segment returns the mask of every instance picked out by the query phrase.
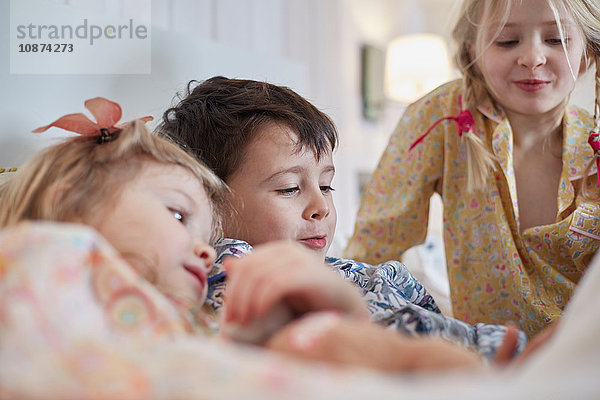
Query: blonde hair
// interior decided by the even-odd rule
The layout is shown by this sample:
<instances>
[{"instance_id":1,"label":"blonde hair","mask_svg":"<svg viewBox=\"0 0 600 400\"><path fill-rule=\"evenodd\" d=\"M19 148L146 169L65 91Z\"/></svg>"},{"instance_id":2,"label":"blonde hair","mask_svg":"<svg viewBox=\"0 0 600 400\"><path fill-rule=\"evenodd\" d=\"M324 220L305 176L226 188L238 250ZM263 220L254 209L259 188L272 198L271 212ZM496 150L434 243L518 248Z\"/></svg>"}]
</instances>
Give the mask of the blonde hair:
<instances>
[{"instance_id":1,"label":"blonde hair","mask_svg":"<svg viewBox=\"0 0 600 400\"><path fill-rule=\"evenodd\" d=\"M178 165L192 173L202 184L210 203L213 216L212 227L213 239L221 234L221 207L226 204L227 192L226 185L207 168L177 145L150 133L142 122L138 120L130 123L109 142L99 145L97 137L78 136L41 151L32 158L16 172L15 176L0 186L0 227L12 225L24 220L46 220L62 222L70 222L84 219L117 199L123 187L140 173L144 162L152 161L168 165Z\"/></svg>"},{"instance_id":2,"label":"blonde hair","mask_svg":"<svg viewBox=\"0 0 600 400\"><path fill-rule=\"evenodd\" d=\"M453 39L456 45L454 56L455 63L463 75L463 101L466 109L474 110L487 96L493 98L486 85L483 77L475 65L477 59L494 41L507 21L510 14L512 0L464 0L452 32ZM557 5L572 17L583 35L586 45L585 61L589 67L596 61L596 107L595 120L597 126L599 117L597 110L600 103L599 93L600 79L598 75L597 61L600 54L600 5L597 0L563 0L559 2L552 0L546 0L558 23L561 38L563 33L559 18ZM467 148L468 164L469 190L482 187L491 171L495 169L494 157L480 138L472 133L465 136L465 144ZM484 40L485 30L481 27L488 26L493 19L499 21L497 29L489 39Z\"/></svg>"},{"instance_id":3,"label":"blonde hair","mask_svg":"<svg viewBox=\"0 0 600 400\"><path fill-rule=\"evenodd\" d=\"M587 46L586 51L586 61L588 65L595 64L595 89L594 116L594 126L591 133L596 133L600 134L600 3L592 1L581 1L569 0L567 2L574 18L581 28L585 38ZM586 168L584 174L581 184L580 190L584 198L597 200L589 189L588 182L589 176L589 172L598 155L594 154L593 158Z\"/></svg>"}]
</instances>

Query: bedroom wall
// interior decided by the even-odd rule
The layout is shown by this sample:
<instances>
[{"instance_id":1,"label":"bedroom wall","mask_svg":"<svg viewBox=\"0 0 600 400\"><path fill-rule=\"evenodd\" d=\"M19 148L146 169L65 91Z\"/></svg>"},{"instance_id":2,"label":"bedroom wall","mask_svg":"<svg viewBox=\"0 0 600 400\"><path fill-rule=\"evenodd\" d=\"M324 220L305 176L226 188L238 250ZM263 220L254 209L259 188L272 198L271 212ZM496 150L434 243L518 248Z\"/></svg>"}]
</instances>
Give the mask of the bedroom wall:
<instances>
[{"instance_id":1,"label":"bedroom wall","mask_svg":"<svg viewBox=\"0 0 600 400\"><path fill-rule=\"evenodd\" d=\"M66 113L83 111L83 100L98 95L116 100L124 107L124 119L150 114L157 118L189 79L204 79L216 74L232 77L258 79L289 86L303 95L332 117L340 132L340 147L334 155L338 173L334 183L339 219L334 251L339 252L352 231L359 200L359 175L367 175L374 168L392 130L404 108L404 104L386 103L384 118L376 122L363 119L360 92L360 46L366 43L375 45L383 49L392 38L402 34L427 32L445 35L449 16L457 2L448 0L152 0L152 50L151 75L11 75L9 71L9 0L0 2L0 12L5 22L0 29L0 86L4 95L0 100L0 167L17 166L36 150L63 136L59 131L38 136L30 133L31 129L45 124ZM133 10L142 0L45 0L63 6L112 15L123 15ZM591 77L586 77L585 85L580 84L573 98L574 102L592 107Z\"/></svg>"}]
</instances>

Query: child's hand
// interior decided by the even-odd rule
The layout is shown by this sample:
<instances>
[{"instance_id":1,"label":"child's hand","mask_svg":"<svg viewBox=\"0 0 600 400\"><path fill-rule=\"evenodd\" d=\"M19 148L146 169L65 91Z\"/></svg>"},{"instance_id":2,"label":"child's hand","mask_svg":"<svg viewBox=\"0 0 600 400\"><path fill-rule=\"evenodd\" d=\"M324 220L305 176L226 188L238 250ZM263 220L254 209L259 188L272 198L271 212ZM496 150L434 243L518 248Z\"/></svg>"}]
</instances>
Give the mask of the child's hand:
<instances>
[{"instance_id":1,"label":"child's hand","mask_svg":"<svg viewBox=\"0 0 600 400\"><path fill-rule=\"evenodd\" d=\"M558 322L554 322L554 323L538 334L529 341L522 352L515 358L514 354L518 341L517 329L512 325L507 325L507 329L503 343L498 349L496 353L495 362L498 366L517 366L525 361L541 347L543 347L552 337L556 331L558 326Z\"/></svg>"},{"instance_id":2,"label":"child's hand","mask_svg":"<svg viewBox=\"0 0 600 400\"><path fill-rule=\"evenodd\" d=\"M245 325L254 319L265 316L275 305L284 302L294 315L300 315L310 311L335 310L361 317L368 317L366 306L358 290L324 265L323 261L315 254L295 242L273 242L262 246L257 246L252 254L238 259L230 258L224 260L224 266L228 273L228 281L225 293L225 322Z\"/></svg>"},{"instance_id":3,"label":"child's hand","mask_svg":"<svg viewBox=\"0 0 600 400\"><path fill-rule=\"evenodd\" d=\"M349 318L336 313L321 312L309 314L291 323L271 337L266 346L267 348L289 354L300 358L330 362L347 366L366 367L386 371L423 371L461 369L476 369L482 367L482 362L476 354L459 346L439 339L423 338L409 338L397 332L387 330L368 321Z\"/></svg>"}]
</instances>

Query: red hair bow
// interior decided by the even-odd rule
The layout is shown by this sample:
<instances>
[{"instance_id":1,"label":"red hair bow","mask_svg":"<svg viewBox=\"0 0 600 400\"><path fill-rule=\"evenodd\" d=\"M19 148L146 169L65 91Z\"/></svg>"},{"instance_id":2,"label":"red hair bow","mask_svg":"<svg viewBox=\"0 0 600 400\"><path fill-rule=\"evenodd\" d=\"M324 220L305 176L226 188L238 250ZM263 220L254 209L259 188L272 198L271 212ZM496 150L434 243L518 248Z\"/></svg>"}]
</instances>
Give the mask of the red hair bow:
<instances>
[{"instance_id":1,"label":"red hair bow","mask_svg":"<svg viewBox=\"0 0 600 400\"><path fill-rule=\"evenodd\" d=\"M596 162L597 170L597 177L599 188L600 186L600 129L594 128L590 134L588 141L594 152L594 157Z\"/></svg>"},{"instance_id":2,"label":"red hair bow","mask_svg":"<svg viewBox=\"0 0 600 400\"><path fill-rule=\"evenodd\" d=\"M123 129L129 122L118 123L122 115L121 107L116 103L102 97L97 97L85 101L85 106L91 113L97 122L94 122L85 115L81 113L69 114L60 118L48 125L33 130L34 133L41 133L54 126L59 128L86 136L98 136L105 138ZM145 123L154 119L150 115L139 119Z\"/></svg>"},{"instance_id":3,"label":"red hair bow","mask_svg":"<svg viewBox=\"0 0 600 400\"><path fill-rule=\"evenodd\" d=\"M409 147L409 152L426 137L433 129L436 126L440 123L445 120L452 120L456 121L457 125L457 132L460 138L464 132L472 131L474 127L475 122L471 112L467 109L464 110L461 110L457 116L453 116L441 118L434 122L432 126L421 136ZM462 109L462 96L459 96L458 101L459 101L459 105Z\"/></svg>"}]
</instances>

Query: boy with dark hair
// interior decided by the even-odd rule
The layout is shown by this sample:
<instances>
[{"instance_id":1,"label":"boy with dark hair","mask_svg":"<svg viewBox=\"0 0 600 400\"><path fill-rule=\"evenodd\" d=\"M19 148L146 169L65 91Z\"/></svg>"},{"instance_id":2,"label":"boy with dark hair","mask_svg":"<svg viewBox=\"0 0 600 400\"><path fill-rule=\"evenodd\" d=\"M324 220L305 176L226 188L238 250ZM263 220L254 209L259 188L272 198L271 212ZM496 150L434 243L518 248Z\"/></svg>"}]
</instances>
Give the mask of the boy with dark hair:
<instances>
[{"instance_id":1,"label":"boy with dark hair","mask_svg":"<svg viewBox=\"0 0 600 400\"><path fill-rule=\"evenodd\" d=\"M240 256L251 251L251 246L277 240L295 240L325 258L325 262L347 279L352 281L362 289L373 321L392 326L405 333L439 336L475 349L488 358L492 358L502 342L506 328L502 326L481 324L470 325L441 314L433 299L401 262L390 261L374 266L350 260L325 256L335 230L336 216L331 184L335 171L331 155L337 143L337 134L331 119L290 89L262 82L214 77L195 86L190 81L187 94L178 104L165 112L158 132L177 141L208 166L229 185L234 212L224 218L225 237L238 239L222 239L216 246L219 261L226 255ZM225 282L215 279L209 294L213 306L220 307L220 296ZM252 306L242 312L244 320L252 320ZM526 340L520 332L520 349ZM214 270L211 276L216 277L220 270Z\"/></svg>"},{"instance_id":2,"label":"boy with dark hair","mask_svg":"<svg viewBox=\"0 0 600 400\"><path fill-rule=\"evenodd\" d=\"M159 132L179 141L192 151L194 155L212 169L225 181L236 171L243 158L243 154L249 142L258 134L264 125L275 123L287 126L298 135L298 149L307 148L314 152L317 159L329 149L334 151L338 140L336 128L330 118L305 99L288 88L258 81L232 79L216 76L202 82L190 81L187 86L187 94L178 105L165 111Z\"/></svg>"}]
</instances>

